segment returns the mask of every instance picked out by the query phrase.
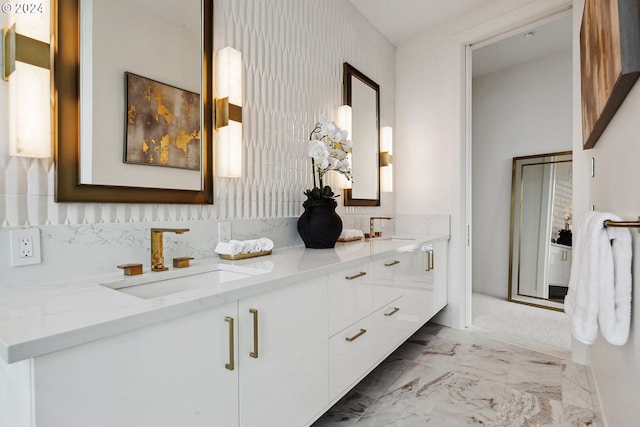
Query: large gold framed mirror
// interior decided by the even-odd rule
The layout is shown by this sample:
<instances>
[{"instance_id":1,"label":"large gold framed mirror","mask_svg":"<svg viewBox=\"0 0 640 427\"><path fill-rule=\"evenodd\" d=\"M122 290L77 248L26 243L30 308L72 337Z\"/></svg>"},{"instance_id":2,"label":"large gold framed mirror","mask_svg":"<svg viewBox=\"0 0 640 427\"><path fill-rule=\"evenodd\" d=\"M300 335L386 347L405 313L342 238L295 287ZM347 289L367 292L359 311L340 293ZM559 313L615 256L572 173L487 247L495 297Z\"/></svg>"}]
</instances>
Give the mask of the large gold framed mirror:
<instances>
[{"instance_id":1,"label":"large gold framed mirror","mask_svg":"<svg viewBox=\"0 0 640 427\"><path fill-rule=\"evenodd\" d=\"M55 201L60 202L143 203L213 204L212 116L213 86L212 81L213 51L213 0L191 0L192 4L187 6L181 2L158 2L147 0L126 1L120 0L54 0L53 5L53 118L55 162ZM125 130L127 109L124 101L126 94L124 71L134 72L169 85L199 93L200 97L200 149L199 170L185 172L177 168L130 164L126 164L127 171L123 173ZM144 43L156 37L139 29L141 22L147 22L162 32L174 31L191 32L196 38L193 42L175 41L178 46L195 45L191 60L195 65L196 81L186 83L164 74L167 68L179 70L186 67L164 43ZM86 173L100 166L115 179L127 176L124 182L113 182ZM154 65L143 69L144 55L154 55ZM106 145L114 146L109 155L100 154L98 150ZM114 105L113 109L94 111L94 107L110 103ZM176 13L186 9L191 10L190 21ZM130 63L117 63L117 57L129 55ZM113 19L107 19L103 14L108 8L114 12ZM161 174L161 179L149 178L147 174ZM125 18L117 20L116 13L129 14ZM183 176L189 175L189 184L183 184ZM111 88L106 92L97 90L104 87ZM177 79L184 73L175 72ZM98 42L109 49L99 48Z\"/></svg>"},{"instance_id":2,"label":"large gold framed mirror","mask_svg":"<svg viewBox=\"0 0 640 427\"><path fill-rule=\"evenodd\" d=\"M352 188L344 189L344 206L380 206L380 165L379 161L380 141L379 113L380 109L379 92L379 85L354 67L345 62L343 66L343 103L352 107L351 133L352 147L351 160L353 177Z\"/></svg>"},{"instance_id":3,"label":"large gold framed mirror","mask_svg":"<svg viewBox=\"0 0 640 427\"><path fill-rule=\"evenodd\" d=\"M513 158L512 181L511 228L508 301L562 311L564 306L564 298L567 292L572 255L572 152L559 152Z\"/></svg>"}]
</instances>

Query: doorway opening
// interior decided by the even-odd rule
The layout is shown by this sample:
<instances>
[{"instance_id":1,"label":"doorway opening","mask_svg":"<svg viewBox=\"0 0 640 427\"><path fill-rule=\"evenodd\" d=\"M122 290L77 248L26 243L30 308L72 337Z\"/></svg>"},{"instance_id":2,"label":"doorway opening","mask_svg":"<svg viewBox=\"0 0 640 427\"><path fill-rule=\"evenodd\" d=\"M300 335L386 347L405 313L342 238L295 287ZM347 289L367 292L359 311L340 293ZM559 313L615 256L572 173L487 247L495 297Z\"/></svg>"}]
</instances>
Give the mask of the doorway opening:
<instances>
[{"instance_id":1,"label":"doorway opening","mask_svg":"<svg viewBox=\"0 0 640 427\"><path fill-rule=\"evenodd\" d=\"M565 10L501 35L467 46L466 63L466 143L464 148L466 161L465 181L466 221L472 237L466 253L466 326L486 329L493 334L502 334L503 338L522 343L538 342L549 343L555 348L570 351L570 338L567 321L566 332L557 326L567 319L563 314L510 303L505 302L509 297L512 176L514 158L539 154L568 151L572 150L572 52L571 48L572 18L570 11ZM541 255L540 280L544 282L546 273L541 261L548 253ZM539 241L552 241L546 236L540 236Z\"/></svg>"}]
</instances>

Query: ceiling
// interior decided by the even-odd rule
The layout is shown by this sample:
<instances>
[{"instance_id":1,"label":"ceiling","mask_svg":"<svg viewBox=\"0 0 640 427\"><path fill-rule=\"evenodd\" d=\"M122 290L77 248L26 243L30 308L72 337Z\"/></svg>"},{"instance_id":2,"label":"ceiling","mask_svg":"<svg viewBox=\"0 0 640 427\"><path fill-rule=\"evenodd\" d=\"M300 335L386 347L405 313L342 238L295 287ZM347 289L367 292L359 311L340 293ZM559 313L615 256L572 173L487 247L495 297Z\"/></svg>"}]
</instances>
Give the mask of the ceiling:
<instances>
[{"instance_id":1,"label":"ceiling","mask_svg":"<svg viewBox=\"0 0 640 427\"><path fill-rule=\"evenodd\" d=\"M497 0L350 0L355 6L393 45L397 46L428 30L447 21L483 8ZM475 50L473 56L473 75L477 76L571 49L571 15L570 13L534 29L528 28L526 32L535 31L535 36L526 38L521 33Z\"/></svg>"},{"instance_id":2,"label":"ceiling","mask_svg":"<svg viewBox=\"0 0 640 427\"><path fill-rule=\"evenodd\" d=\"M565 14L557 19L535 28L527 30L473 51L473 78L478 76L558 53L570 51L572 40L572 14ZM535 33L528 37L524 35L529 33Z\"/></svg>"},{"instance_id":3,"label":"ceiling","mask_svg":"<svg viewBox=\"0 0 640 427\"><path fill-rule=\"evenodd\" d=\"M356 7L395 47L431 27L435 26L455 17L469 13L481 8L496 0L350 0Z\"/></svg>"}]
</instances>

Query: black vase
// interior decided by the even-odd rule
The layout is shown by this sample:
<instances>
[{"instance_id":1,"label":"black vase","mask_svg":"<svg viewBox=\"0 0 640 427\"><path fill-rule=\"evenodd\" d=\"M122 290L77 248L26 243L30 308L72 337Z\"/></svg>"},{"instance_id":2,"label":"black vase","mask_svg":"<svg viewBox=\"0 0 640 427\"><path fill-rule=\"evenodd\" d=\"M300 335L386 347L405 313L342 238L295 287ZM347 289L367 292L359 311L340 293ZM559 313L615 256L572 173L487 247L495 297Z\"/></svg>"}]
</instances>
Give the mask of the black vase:
<instances>
[{"instance_id":1,"label":"black vase","mask_svg":"<svg viewBox=\"0 0 640 427\"><path fill-rule=\"evenodd\" d=\"M342 220L335 211L336 206L335 201L333 204L323 203L309 204L299 219L297 225L298 231L307 248L323 249L324 248L333 248L342 231Z\"/></svg>"}]
</instances>

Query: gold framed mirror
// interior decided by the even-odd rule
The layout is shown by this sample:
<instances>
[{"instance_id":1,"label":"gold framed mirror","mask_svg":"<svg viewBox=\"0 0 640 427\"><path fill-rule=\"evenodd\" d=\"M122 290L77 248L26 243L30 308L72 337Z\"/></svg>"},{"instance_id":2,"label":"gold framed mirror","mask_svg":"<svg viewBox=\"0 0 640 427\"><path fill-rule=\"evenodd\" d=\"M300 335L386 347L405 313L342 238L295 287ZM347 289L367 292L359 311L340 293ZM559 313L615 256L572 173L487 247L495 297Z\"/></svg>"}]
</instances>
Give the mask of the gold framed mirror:
<instances>
[{"instance_id":1,"label":"gold framed mirror","mask_svg":"<svg viewBox=\"0 0 640 427\"><path fill-rule=\"evenodd\" d=\"M201 72L200 95L200 184L198 189L164 188L151 185L143 186L135 186L136 182L120 185L83 183L80 176L81 160L80 146L81 140L80 70L82 63L80 43L81 25L80 0L54 0L53 5L53 130L55 165L55 202L141 203L213 204L212 122L213 100L212 68L213 64L213 0L200 0L200 29L201 47L200 68ZM123 147L123 140L113 141ZM124 75L122 75L122 90L124 93ZM122 162L122 158L110 160ZM124 134L117 137L124 138Z\"/></svg>"},{"instance_id":2,"label":"gold framed mirror","mask_svg":"<svg viewBox=\"0 0 640 427\"><path fill-rule=\"evenodd\" d=\"M508 300L534 306L562 311L567 290L572 256L572 152L559 152L513 158L512 181L510 250Z\"/></svg>"},{"instance_id":3,"label":"gold framed mirror","mask_svg":"<svg viewBox=\"0 0 640 427\"><path fill-rule=\"evenodd\" d=\"M379 85L354 67L345 62L343 66L343 103L352 107L351 133L350 137L353 143L351 158L353 177L352 188L344 189L344 206L380 206L380 127L379 122L380 112Z\"/></svg>"}]
</instances>

